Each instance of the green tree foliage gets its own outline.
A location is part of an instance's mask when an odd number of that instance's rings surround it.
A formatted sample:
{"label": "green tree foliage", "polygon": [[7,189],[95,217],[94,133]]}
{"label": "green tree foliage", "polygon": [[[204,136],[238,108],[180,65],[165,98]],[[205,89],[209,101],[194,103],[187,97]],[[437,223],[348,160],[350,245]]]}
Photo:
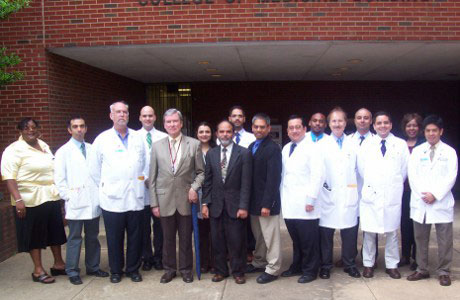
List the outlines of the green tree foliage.
{"label": "green tree foliage", "polygon": [[[0,87],[13,82],[19,80],[23,78],[23,74],[17,71],[9,71],[9,69],[15,66],[21,62],[21,59],[16,54],[12,53],[7,54],[5,47],[0,47]],[[0,0],[0,21],[5,19],[11,14],[16,12],[22,8],[29,5],[30,0]]]}

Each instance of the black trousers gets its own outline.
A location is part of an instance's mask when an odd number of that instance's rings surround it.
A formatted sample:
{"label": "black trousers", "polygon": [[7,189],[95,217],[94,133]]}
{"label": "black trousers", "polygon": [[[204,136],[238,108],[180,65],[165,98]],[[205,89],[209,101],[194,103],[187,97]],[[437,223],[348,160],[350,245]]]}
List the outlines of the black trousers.
{"label": "black trousers", "polygon": [[402,199],[401,227],[401,241],[402,257],[410,258],[411,256],[415,260],[416,251],[416,247],[415,243],[413,222],[410,218],[410,197],[411,191],[404,191]]}
{"label": "black trousers", "polygon": [[[163,235],[161,225],[160,219],[154,216],[153,216],[150,205],[144,207],[143,213],[142,236],[142,258],[144,262],[156,263],[157,262],[162,262]],[[152,249],[152,240],[151,235],[153,229],[153,252]],[[151,224],[153,219],[153,225]]]}
{"label": "black trousers", "polygon": [[227,276],[229,275],[229,271],[227,263],[227,253],[230,255],[230,267],[233,276],[240,276],[244,275],[246,264],[246,259],[247,251],[246,244],[247,220],[231,218],[224,209],[221,215],[218,218],[210,217],[212,247],[214,258],[215,268],[216,274]]}
{"label": "black trousers", "polygon": [[212,256],[211,237],[210,219],[198,219],[198,223],[200,242],[200,249],[201,267],[207,270],[214,267],[214,260]]}
{"label": "black trousers", "polygon": [[252,231],[252,228],[250,219],[250,215],[248,213],[247,226],[247,244],[246,242],[247,248],[247,253],[251,253],[252,254],[255,249],[256,240]]}
{"label": "black trousers", "polygon": [[292,219],[285,219],[285,221],[288,231],[293,242],[293,261],[289,269],[295,272],[301,271],[303,275],[317,276],[320,263],[320,250],[319,243],[320,239],[319,232],[319,219],[310,220]]}
{"label": "black trousers", "polygon": [[142,221],[142,211],[131,211],[119,213],[102,210],[107,239],[110,272],[113,274],[122,274],[125,263],[124,254],[124,243],[125,231],[127,236],[126,267],[126,273],[138,272],[141,261],[142,237],[141,225]]}
{"label": "black trousers", "polygon": [[[357,225],[350,228],[342,229],[341,228],[340,232],[342,243],[342,255],[341,253],[344,268],[356,267],[355,259],[358,253],[357,248],[357,237],[359,225]],[[335,230],[336,229],[319,226],[320,236],[321,262],[321,268],[330,270],[333,266],[333,242]]]}

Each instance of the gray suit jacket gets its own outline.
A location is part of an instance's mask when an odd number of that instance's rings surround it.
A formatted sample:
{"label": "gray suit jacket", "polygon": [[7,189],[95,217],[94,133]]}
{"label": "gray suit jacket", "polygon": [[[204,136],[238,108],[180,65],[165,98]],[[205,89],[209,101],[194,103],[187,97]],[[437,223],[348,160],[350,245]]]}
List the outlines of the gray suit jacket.
{"label": "gray suit jacket", "polygon": [[239,209],[248,210],[251,192],[252,164],[252,154],[245,148],[234,144],[229,162],[225,183],[223,183],[220,163],[221,159],[221,146],[216,147],[208,151],[206,156],[205,179],[203,186],[203,196],[202,203],[209,204],[210,216],[214,218],[219,217],[224,209],[230,217],[235,218]]}
{"label": "gray suit jacket", "polygon": [[182,135],[181,156],[176,173],[172,172],[169,148],[169,141],[167,137],[158,141],[152,145],[150,167],[149,183],[150,189],[150,201],[151,207],[160,207],[160,216],[164,217],[171,216],[177,211],[184,216],[191,214],[191,206],[188,200],[188,192],[191,187],[197,192],[201,186],[204,179],[204,165],[202,153],[199,141],[193,138]]}

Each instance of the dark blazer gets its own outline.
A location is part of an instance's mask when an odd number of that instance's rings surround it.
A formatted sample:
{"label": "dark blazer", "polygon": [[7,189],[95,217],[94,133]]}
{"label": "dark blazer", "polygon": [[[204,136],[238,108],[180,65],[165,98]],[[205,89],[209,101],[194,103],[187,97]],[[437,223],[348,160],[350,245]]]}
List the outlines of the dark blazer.
{"label": "dark blazer", "polygon": [[233,147],[228,165],[225,183],[223,184],[220,164],[221,158],[221,146],[216,147],[208,151],[206,156],[205,179],[203,186],[203,198],[202,203],[208,204],[210,212],[210,216],[215,218],[220,217],[224,208],[230,217],[235,218],[239,209],[249,210],[249,205],[251,184],[252,162],[252,158],[250,152],[246,149],[233,143]]}
{"label": "dark blazer", "polygon": [[[278,215],[280,212],[280,193],[279,189],[281,180],[282,164],[282,156],[280,148],[268,135],[261,143],[253,157],[253,163],[252,184],[250,206],[250,214],[260,216],[262,207],[270,209],[270,215]],[[251,154],[255,141],[248,148]]]}

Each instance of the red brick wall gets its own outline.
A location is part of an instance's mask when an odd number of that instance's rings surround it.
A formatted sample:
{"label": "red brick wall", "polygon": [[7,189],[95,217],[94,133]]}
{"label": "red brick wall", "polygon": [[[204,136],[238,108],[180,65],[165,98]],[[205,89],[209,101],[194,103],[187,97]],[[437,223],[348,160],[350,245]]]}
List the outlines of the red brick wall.
{"label": "red brick wall", "polygon": [[0,262],[6,259],[12,255],[17,252],[15,224],[14,220],[13,213],[11,206],[8,202],[4,201],[0,201]]}

